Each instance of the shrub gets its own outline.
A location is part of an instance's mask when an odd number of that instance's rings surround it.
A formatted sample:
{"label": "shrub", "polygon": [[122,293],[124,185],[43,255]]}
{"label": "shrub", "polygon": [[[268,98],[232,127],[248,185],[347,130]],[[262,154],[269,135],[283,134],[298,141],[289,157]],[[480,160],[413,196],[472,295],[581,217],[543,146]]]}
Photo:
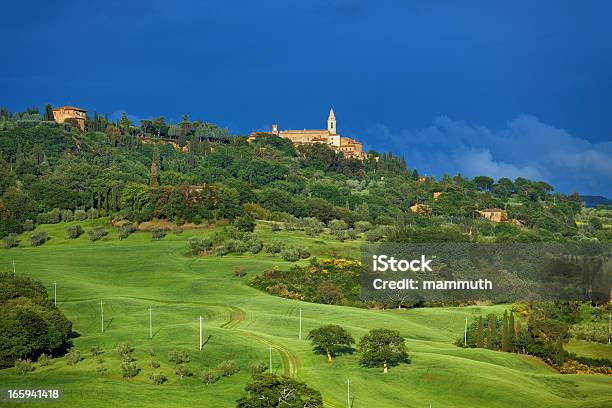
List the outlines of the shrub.
{"label": "shrub", "polygon": [[170,351],[168,354],[168,360],[173,363],[178,364],[188,363],[190,360],[188,354],[184,351]]}
{"label": "shrub", "polygon": [[181,226],[177,226],[173,228],[172,231],[175,235],[179,235],[183,233],[183,228]]}
{"label": "shrub", "polygon": [[372,229],[372,227],[373,227],[371,223],[367,221],[359,221],[355,223],[355,228],[359,233],[363,233]]}
{"label": "shrub", "polygon": [[234,225],[238,230],[251,232],[254,231],[256,225],[255,220],[251,215],[243,215],[245,216],[237,217],[234,222]]}
{"label": "shrub", "polygon": [[161,385],[167,381],[167,377],[164,374],[160,373],[151,373],[149,377],[153,384],[157,385]]}
{"label": "shrub", "polygon": [[236,373],[240,371],[240,369],[238,363],[234,360],[225,360],[218,364],[217,368],[223,377],[224,376],[231,376]]}
{"label": "shrub", "polygon": [[74,226],[69,226],[65,228],[65,230],[69,239],[75,239],[79,237],[83,232],[81,225],[72,225]]}
{"label": "shrub", "polygon": [[301,219],[301,224],[306,234],[310,236],[316,236],[323,232],[325,226],[324,223],[313,217],[305,218]]}
{"label": "shrub", "polygon": [[160,366],[160,365],[159,361],[155,359],[151,359],[150,362],[150,366],[153,368],[159,368]]}
{"label": "shrub", "polygon": [[262,373],[266,371],[267,367],[265,363],[257,361],[256,361],[249,363],[249,368],[251,372],[252,375],[254,375]]}
{"label": "shrub", "polygon": [[87,211],[87,218],[92,219],[96,219],[100,217],[99,211],[97,209],[91,208],[88,210]]}
{"label": "shrub", "polygon": [[301,259],[305,259],[309,258],[311,254],[310,253],[309,249],[306,247],[297,247],[298,252]]}
{"label": "shrub", "polygon": [[70,222],[74,221],[74,215],[72,211],[68,209],[69,210],[65,210],[61,211],[61,218],[62,222]]}
{"label": "shrub", "polygon": [[77,364],[81,359],[81,355],[79,350],[75,349],[70,349],[66,355],[66,357],[65,355],[67,365],[73,366]]}
{"label": "shrub", "polygon": [[281,252],[283,249],[283,243],[280,241],[273,241],[266,243],[265,248],[266,253],[272,254],[276,254]]}
{"label": "shrub", "polygon": [[3,241],[3,245],[5,249],[8,249],[19,246],[19,242],[18,235],[16,234],[12,233],[5,237]]}
{"label": "shrub", "polygon": [[253,243],[252,243],[249,249],[252,254],[258,254],[263,248],[263,244],[261,241],[257,241]]}
{"label": "shrub", "polygon": [[281,230],[281,226],[280,223],[274,222],[272,223],[271,224],[271,231],[274,232],[279,231]]}
{"label": "shrub", "polygon": [[94,242],[100,239],[108,234],[108,231],[103,227],[97,227],[88,231],[88,235],[91,242]]}
{"label": "shrub", "polygon": [[98,360],[98,364],[96,366],[96,372],[99,374],[104,374],[107,370],[103,363],[103,360],[99,359],[101,360]]}
{"label": "shrub", "polygon": [[34,367],[30,359],[18,359],[15,363],[15,369],[17,374],[20,375],[24,375],[28,373],[29,372],[34,371]]}
{"label": "shrub", "polygon": [[192,374],[191,372],[185,364],[177,364],[175,367],[175,372],[179,377],[179,379],[183,379],[185,377],[191,376]]}
{"label": "shrub", "polygon": [[202,372],[201,376],[202,382],[205,384],[211,384],[217,382],[220,378],[221,377],[218,371],[216,370],[210,369],[206,369]]}
{"label": "shrub", "polygon": [[118,235],[120,240],[127,238],[130,234],[136,231],[136,226],[132,223],[128,222],[119,227],[118,231]]}
{"label": "shrub", "polygon": [[50,365],[51,360],[49,356],[47,355],[48,354],[42,353],[38,359],[37,362],[38,362],[40,366],[46,366]]}
{"label": "shrub", "polygon": [[134,349],[128,342],[123,342],[125,343],[120,343],[117,347],[117,351],[120,356],[124,357],[132,353]]}
{"label": "shrub", "polygon": [[350,240],[354,240],[358,238],[358,235],[356,230],[352,228],[349,228],[346,232],[345,234],[346,238]]}
{"label": "shrub", "polygon": [[300,250],[294,247],[286,247],[281,253],[282,258],[287,261],[294,262],[299,260],[300,258]]}
{"label": "shrub", "polygon": [[60,209],[56,208],[46,213],[41,213],[37,215],[37,224],[55,224],[60,222],[61,220],[61,214]]}
{"label": "shrub", "polygon": [[49,237],[47,232],[45,231],[40,231],[30,236],[30,242],[31,246],[36,247],[41,245],[48,241]]}
{"label": "shrub", "polygon": [[196,255],[207,251],[211,249],[213,244],[212,240],[205,238],[194,237],[190,237],[188,241],[192,254]]}
{"label": "shrub", "polygon": [[130,379],[134,377],[138,374],[140,370],[137,366],[135,362],[125,361],[123,361],[121,365],[121,369],[122,375],[125,379],[126,378]]}
{"label": "shrub", "polygon": [[166,229],[158,227],[156,227],[151,229],[152,239],[155,240],[159,240],[163,239],[166,235]]}
{"label": "shrub", "polygon": [[73,217],[75,221],[83,221],[87,219],[87,213],[83,210],[75,210]]}
{"label": "shrub", "polygon": [[337,230],[331,230],[331,233],[333,237],[339,241],[344,241],[347,237],[347,231],[345,230],[335,229]]}
{"label": "shrub", "polygon": [[376,242],[382,240],[384,237],[384,230],[382,227],[378,227],[365,232],[365,239],[369,242]]}
{"label": "shrub", "polygon": [[92,356],[96,357],[102,354],[103,353],[102,349],[99,346],[95,345],[91,347],[90,351],[92,355]]}
{"label": "shrub", "polygon": [[23,230],[26,231],[32,231],[34,228],[34,224],[33,220],[28,220],[30,219],[23,221]]}
{"label": "shrub", "polygon": [[237,267],[234,269],[234,273],[236,277],[243,277],[247,274],[246,273],[243,268]]}

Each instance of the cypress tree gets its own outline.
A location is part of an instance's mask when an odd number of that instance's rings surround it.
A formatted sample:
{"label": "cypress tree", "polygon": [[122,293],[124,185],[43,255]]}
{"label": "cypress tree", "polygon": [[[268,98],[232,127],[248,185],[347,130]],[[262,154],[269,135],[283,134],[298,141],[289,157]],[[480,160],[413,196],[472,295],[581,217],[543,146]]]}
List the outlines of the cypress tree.
{"label": "cypress tree", "polygon": [[486,348],[493,350],[496,346],[496,321],[497,319],[495,314],[491,314],[489,315],[488,324],[488,330],[486,342]]}
{"label": "cypress tree", "polygon": [[479,349],[484,347],[484,325],[482,316],[479,316],[478,326],[477,331],[477,336],[476,345]]}
{"label": "cypress tree", "polygon": [[96,132],[99,131],[99,120],[97,112],[94,112],[93,126],[93,130]]}
{"label": "cypress tree", "polygon": [[555,360],[558,367],[561,367],[565,361],[565,353],[563,347],[563,338],[559,337],[556,344],[555,351]]}
{"label": "cypress tree", "polygon": [[504,311],[504,314],[502,320],[502,342],[501,347],[502,351],[506,352],[509,351],[509,335],[508,320],[508,316],[507,311]]}
{"label": "cypress tree", "polygon": [[510,351],[514,351],[514,344],[516,336],[515,327],[514,315],[512,311],[510,311],[509,316],[508,325],[509,343]]}
{"label": "cypress tree", "polygon": [[159,151],[157,146],[154,146],[153,151],[151,167],[150,174],[150,186],[154,188],[158,187],[159,183],[158,179],[160,155],[159,156]]}
{"label": "cypress tree", "polygon": [[51,105],[50,104],[46,104],[45,107],[44,121],[54,121],[53,109]]}

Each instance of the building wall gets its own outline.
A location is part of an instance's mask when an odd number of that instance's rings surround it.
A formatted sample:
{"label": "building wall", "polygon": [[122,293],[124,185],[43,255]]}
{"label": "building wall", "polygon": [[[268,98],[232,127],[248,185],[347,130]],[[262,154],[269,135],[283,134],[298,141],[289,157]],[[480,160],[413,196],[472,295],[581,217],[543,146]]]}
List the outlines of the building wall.
{"label": "building wall", "polygon": [[68,119],[75,119],[81,131],[85,131],[85,122],[86,112],[81,110],[61,108],[56,108],[58,109],[53,109],[54,120],[58,123],[64,123]]}

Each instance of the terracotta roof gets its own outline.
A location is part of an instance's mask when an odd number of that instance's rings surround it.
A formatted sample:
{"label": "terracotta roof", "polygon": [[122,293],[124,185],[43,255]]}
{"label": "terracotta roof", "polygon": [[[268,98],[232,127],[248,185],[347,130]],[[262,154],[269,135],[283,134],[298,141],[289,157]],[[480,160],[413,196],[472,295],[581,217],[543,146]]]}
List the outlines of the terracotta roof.
{"label": "terracotta roof", "polygon": [[53,108],[53,111],[62,110],[60,109],[69,110],[74,110],[78,111],[87,112],[87,110],[71,106],[61,106],[63,107]]}
{"label": "terracotta roof", "polygon": [[479,210],[482,212],[503,212],[504,210],[497,208],[491,208],[487,209]]}

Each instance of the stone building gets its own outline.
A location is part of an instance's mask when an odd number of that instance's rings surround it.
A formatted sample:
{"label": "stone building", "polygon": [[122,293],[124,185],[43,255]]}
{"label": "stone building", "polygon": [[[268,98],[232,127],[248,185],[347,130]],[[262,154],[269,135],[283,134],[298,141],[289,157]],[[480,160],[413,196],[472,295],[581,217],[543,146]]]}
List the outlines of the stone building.
{"label": "stone building", "polygon": [[508,221],[508,215],[506,211],[498,208],[488,208],[490,209],[485,209],[477,211],[478,214],[484,218],[497,223],[500,223]]}
{"label": "stone building", "polygon": [[[272,125],[271,134],[288,139],[297,145],[302,144],[308,144],[321,143],[326,144],[336,151],[340,152],[346,157],[361,159],[366,157],[362,150],[362,143],[350,138],[342,136],[337,133],[337,124],[333,109],[330,109],[327,125],[327,129],[280,130],[277,124]],[[256,137],[254,132],[249,138],[251,141]]]}
{"label": "stone building", "polygon": [[70,123],[73,123],[77,125],[81,131],[84,131],[85,129],[86,110],[70,106],[64,106],[62,107],[54,108],[53,110],[54,120],[58,123],[63,123],[67,121]]}

